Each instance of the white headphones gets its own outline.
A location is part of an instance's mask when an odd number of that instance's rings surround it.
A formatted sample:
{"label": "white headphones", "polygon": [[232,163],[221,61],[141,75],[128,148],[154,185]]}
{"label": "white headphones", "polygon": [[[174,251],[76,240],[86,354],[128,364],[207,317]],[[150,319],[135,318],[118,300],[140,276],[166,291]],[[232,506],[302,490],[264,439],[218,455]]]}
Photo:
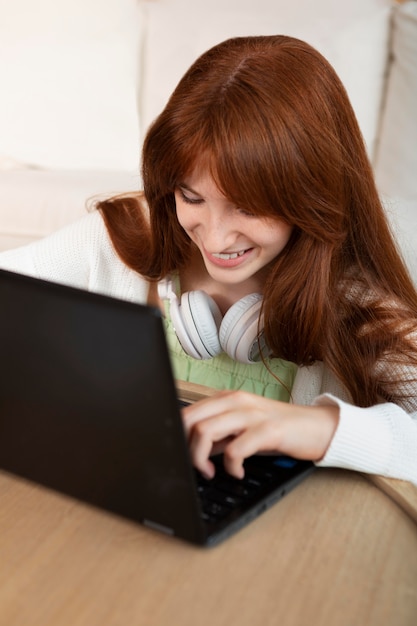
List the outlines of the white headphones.
{"label": "white headphones", "polygon": [[258,337],[258,322],[263,297],[258,293],[253,293],[243,298],[234,304],[223,317],[218,306],[212,298],[203,291],[193,291],[182,293],[180,302],[173,288],[172,280],[168,278],[158,283],[158,293],[161,300],[170,300],[170,311],[172,323],[179,341],[185,352],[196,359],[208,359],[218,355],[224,350],[233,360],[245,363],[253,363],[260,360],[261,355],[268,356],[262,332]]}

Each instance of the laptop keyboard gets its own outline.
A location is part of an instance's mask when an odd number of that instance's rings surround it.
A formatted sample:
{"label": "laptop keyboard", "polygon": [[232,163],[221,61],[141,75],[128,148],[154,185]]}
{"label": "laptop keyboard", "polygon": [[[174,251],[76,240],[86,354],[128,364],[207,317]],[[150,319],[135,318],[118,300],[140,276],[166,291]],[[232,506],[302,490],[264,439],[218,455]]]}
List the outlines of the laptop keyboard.
{"label": "laptop keyboard", "polygon": [[196,472],[198,493],[200,497],[202,517],[206,523],[215,523],[220,521],[237,509],[247,508],[269,490],[272,484],[284,482],[293,468],[299,463],[295,460],[288,457],[255,456],[245,460],[245,477],[240,480],[231,476],[224,470],[222,456],[211,458],[216,467],[216,473],[214,478],[210,480],[204,479],[200,473]]}
{"label": "laptop keyboard", "polygon": [[[195,469],[198,494],[200,499],[201,516],[204,522],[211,525],[221,522],[230,516],[239,514],[244,509],[248,509],[263,497],[270,493],[274,488],[283,485],[303,468],[312,465],[307,461],[301,461],[285,456],[255,455],[244,460],[245,475],[243,479],[236,479],[226,472],[224,468],[222,454],[211,458],[216,468],[215,477],[210,480],[206,479]],[[188,402],[179,399],[180,407],[186,406]]]}

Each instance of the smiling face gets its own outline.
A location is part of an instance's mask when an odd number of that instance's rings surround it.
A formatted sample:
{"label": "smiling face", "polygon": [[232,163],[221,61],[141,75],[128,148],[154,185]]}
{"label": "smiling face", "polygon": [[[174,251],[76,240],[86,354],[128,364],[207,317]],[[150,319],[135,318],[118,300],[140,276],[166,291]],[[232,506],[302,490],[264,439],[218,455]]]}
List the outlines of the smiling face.
{"label": "smiling face", "polygon": [[223,285],[242,285],[246,282],[251,285],[256,278],[261,292],[263,284],[262,270],[284,249],[291,235],[292,227],[282,220],[257,216],[236,206],[220,192],[211,176],[207,173],[194,172],[177,186],[175,193],[177,215],[179,223],[200,251],[208,275],[216,282]]}

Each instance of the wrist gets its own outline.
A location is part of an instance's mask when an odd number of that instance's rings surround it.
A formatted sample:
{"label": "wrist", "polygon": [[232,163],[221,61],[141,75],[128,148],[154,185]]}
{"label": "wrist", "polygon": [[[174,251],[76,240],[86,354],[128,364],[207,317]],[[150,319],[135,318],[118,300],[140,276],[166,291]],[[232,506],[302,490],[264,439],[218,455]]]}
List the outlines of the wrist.
{"label": "wrist", "polygon": [[338,406],[334,405],[322,405],[314,407],[316,414],[316,418],[320,424],[319,434],[320,442],[319,447],[320,451],[314,461],[318,462],[321,461],[326,454],[336,432],[339,422],[340,411]]}

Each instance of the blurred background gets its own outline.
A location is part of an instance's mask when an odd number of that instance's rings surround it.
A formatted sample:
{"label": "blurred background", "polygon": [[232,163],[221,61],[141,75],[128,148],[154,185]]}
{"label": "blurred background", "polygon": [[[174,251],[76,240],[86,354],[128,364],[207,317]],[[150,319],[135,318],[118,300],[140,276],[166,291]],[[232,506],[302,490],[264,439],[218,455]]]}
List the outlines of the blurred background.
{"label": "blurred background", "polygon": [[140,151],[145,130],[160,111],[181,76],[198,55],[219,41],[233,36],[280,33],[300,37],[319,49],[332,63],[348,90],[375,170],[377,182],[410,268],[417,276],[417,174],[417,0],[351,0],[344,3],[332,0],[210,0],[73,0],[70,4],[61,0],[0,0],[0,249],[13,247],[43,236],[84,214],[88,198],[140,188]]}

